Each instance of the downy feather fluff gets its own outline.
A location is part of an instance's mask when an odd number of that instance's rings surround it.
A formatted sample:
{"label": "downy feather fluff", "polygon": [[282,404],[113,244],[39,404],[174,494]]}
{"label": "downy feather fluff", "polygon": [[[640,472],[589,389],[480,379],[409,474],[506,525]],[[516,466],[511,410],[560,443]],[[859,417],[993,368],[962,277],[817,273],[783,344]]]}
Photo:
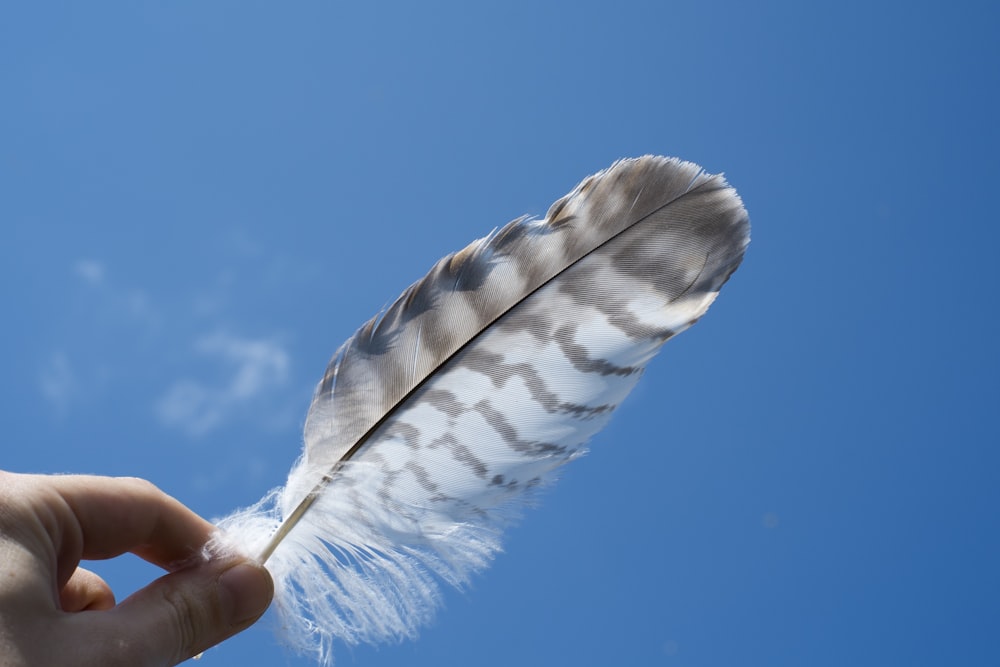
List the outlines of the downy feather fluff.
{"label": "downy feather fluff", "polygon": [[705,174],[697,165],[671,158],[647,157],[621,161],[584,181],[552,206],[544,220],[518,219],[440,261],[383,312],[362,326],[335,354],[315,392],[304,426],[304,451],[291,470],[286,487],[274,490],[257,505],[222,520],[216,546],[259,556],[274,575],[281,630],[291,645],[329,663],[334,639],[350,644],[411,637],[431,616],[439,600],[438,581],[461,587],[499,551],[501,532],[537,488],[552,480],[559,467],[584,453],[587,440],[602,428],[664,342],[701,318],[741,260],[749,240],[749,221],[738,195],[721,176]]}

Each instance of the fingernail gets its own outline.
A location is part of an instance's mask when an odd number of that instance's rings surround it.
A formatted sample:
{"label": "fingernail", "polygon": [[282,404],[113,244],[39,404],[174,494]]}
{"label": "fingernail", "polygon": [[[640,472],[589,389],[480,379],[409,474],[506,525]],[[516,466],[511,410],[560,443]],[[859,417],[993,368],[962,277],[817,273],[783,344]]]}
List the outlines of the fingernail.
{"label": "fingernail", "polygon": [[232,626],[241,625],[260,616],[269,605],[273,594],[273,586],[269,573],[262,567],[244,563],[235,566],[224,572],[218,580],[223,614],[227,615]]}

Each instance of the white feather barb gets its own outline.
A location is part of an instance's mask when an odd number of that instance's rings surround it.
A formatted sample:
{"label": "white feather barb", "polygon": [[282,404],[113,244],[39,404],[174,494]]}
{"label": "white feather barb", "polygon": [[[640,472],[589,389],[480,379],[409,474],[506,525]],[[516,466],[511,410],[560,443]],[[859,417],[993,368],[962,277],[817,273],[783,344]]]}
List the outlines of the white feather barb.
{"label": "white feather barb", "polygon": [[306,419],[303,454],[292,468],[286,487],[273,491],[258,504],[222,520],[216,546],[260,555],[275,579],[280,628],[292,646],[330,664],[334,639],[350,644],[411,637],[431,616],[439,601],[439,580],[460,587],[499,551],[501,532],[538,487],[552,480],[557,468],[584,453],[588,439],[602,428],[664,342],[699,319],[741,261],[749,239],[749,220],[738,196],[722,177],[705,174],[697,165],[670,158],[646,157],[622,161],[587,179],[552,206],[544,220],[521,219],[443,259],[385,311],[365,325],[337,351],[317,389]]}

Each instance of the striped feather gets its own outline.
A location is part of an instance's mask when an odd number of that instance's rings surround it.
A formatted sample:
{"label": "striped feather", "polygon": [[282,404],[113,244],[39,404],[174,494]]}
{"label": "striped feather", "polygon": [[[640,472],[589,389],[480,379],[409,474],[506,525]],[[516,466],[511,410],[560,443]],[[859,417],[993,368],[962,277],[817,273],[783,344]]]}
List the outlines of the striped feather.
{"label": "striped feather", "polygon": [[622,161],[587,179],[552,206],[544,220],[520,219],[442,259],[385,311],[361,327],[336,353],[315,393],[306,419],[304,451],[284,488],[221,523],[223,543],[263,557],[276,580],[278,609],[291,643],[329,663],[334,638],[350,643],[410,637],[430,618],[439,598],[437,580],[460,586],[499,551],[501,531],[534,489],[551,480],[556,469],[584,452],[587,441],[603,427],[665,341],[698,321],[741,261],[749,238],[749,221],[738,196],[722,177],[705,174],[697,165],[668,158],[646,157]]}

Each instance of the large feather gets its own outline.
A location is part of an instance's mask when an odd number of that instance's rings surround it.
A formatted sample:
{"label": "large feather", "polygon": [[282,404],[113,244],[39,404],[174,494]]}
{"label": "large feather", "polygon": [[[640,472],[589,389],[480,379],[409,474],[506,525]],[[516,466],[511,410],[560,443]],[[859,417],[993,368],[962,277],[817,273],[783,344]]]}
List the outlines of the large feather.
{"label": "large feather", "polygon": [[221,521],[223,543],[260,556],[275,577],[281,625],[293,645],[329,662],[334,637],[350,644],[413,636],[438,604],[438,579],[460,586],[498,552],[500,532],[535,488],[551,480],[555,469],[577,457],[638,380],[646,363],[669,338],[695,323],[740,262],[749,239],[749,221],[739,198],[721,176],[706,175],[697,165],[668,158],[646,157],[622,161],[586,180],[552,206],[544,220],[519,219],[444,259],[338,349],[317,389],[306,419],[304,452],[291,471],[287,483],[253,507]]}

